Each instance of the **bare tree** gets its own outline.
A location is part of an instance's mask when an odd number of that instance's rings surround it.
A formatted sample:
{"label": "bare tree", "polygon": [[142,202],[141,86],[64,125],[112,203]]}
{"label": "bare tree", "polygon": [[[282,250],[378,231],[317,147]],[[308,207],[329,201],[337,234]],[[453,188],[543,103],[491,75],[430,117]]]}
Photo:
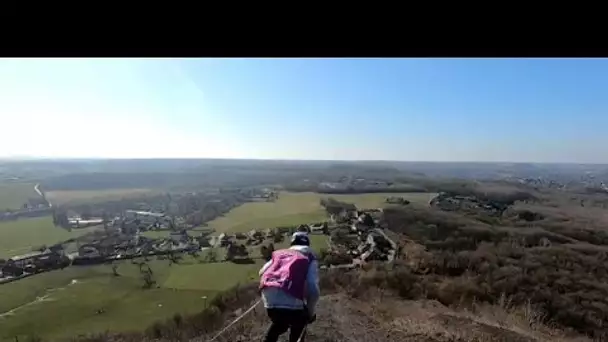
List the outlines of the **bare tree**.
{"label": "bare tree", "polygon": [[[144,282],[143,288],[145,289],[149,289],[150,288],[156,284],[156,282],[153,276],[153,272],[149,265],[146,263],[140,263],[139,265],[140,269],[140,273]],[[146,268],[144,269],[143,265],[144,266],[145,264]]]}

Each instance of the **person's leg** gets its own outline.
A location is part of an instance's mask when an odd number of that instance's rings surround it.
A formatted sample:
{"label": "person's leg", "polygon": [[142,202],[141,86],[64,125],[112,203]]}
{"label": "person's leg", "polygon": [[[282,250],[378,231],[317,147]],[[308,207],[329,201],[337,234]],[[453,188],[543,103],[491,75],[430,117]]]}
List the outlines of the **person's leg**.
{"label": "person's leg", "polygon": [[277,342],[279,337],[288,330],[289,326],[289,321],[286,319],[285,310],[279,309],[267,309],[267,313],[272,322],[264,340],[264,342]]}
{"label": "person's leg", "polygon": [[304,330],[308,322],[308,313],[304,310],[293,310],[290,314],[289,318],[290,322],[290,333],[289,342],[298,342],[298,339],[304,334]]}

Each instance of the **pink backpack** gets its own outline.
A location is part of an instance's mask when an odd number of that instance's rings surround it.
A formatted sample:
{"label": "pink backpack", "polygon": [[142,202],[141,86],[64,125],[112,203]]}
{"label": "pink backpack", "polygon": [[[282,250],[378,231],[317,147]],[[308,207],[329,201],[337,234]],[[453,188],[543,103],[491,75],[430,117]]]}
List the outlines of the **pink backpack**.
{"label": "pink backpack", "polygon": [[260,282],[260,290],[270,287],[279,288],[286,292],[297,299],[304,300],[306,289],[306,279],[309,265],[312,260],[312,255],[307,255],[298,251],[290,249],[276,250],[272,254],[271,264],[266,271],[262,274]]}

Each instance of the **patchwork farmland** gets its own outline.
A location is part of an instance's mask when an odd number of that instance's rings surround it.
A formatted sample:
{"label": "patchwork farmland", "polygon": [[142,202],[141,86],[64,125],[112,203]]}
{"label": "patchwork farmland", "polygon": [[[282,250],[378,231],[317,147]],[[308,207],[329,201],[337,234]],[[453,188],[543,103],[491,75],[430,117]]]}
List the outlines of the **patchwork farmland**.
{"label": "patchwork farmland", "polygon": [[[15,336],[26,338],[31,331],[44,338],[63,338],[82,333],[141,330],[159,320],[170,319],[175,313],[186,314],[202,310],[206,302],[225,289],[240,283],[247,283],[255,279],[258,271],[264,261],[258,247],[247,247],[254,262],[245,264],[223,262],[226,253],[223,248],[211,248],[203,251],[202,258],[206,259],[208,254],[216,254],[217,262],[204,262],[199,258],[185,256],[177,264],[165,259],[153,258],[145,263],[153,273],[154,287],[142,291],[142,275],[137,265],[130,261],[117,261],[109,265],[73,266],[63,270],[52,271],[0,286],[0,340],[14,340]],[[248,202],[231,210],[224,215],[208,223],[208,228],[215,229],[217,233],[239,233],[253,230],[326,221],[328,217],[320,203],[321,199],[329,197],[352,202],[363,207],[379,208],[386,204],[387,194],[338,195],[330,196],[313,193],[286,193],[280,193],[278,200],[267,202]],[[48,245],[84,235],[93,231],[103,231],[102,227],[74,229],[70,232],[54,225],[50,217],[26,219],[0,224],[0,254],[5,257],[30,251],[33,245]],[[101,191],[99,196],[95,192],[56,192],[53,198],[90,200],[120,193]],[[327,246],[327,235],[312,235],[312,248],[318,253]],[[431,194],[404,194],[411,202],[427,203]],[[168,238],[169,231],[144,231],[144,236],[155,238]],[[205,230],[196,228],[187,232],[192,239]],[[287,247],[287,240],[277,244],[276,248]]]}

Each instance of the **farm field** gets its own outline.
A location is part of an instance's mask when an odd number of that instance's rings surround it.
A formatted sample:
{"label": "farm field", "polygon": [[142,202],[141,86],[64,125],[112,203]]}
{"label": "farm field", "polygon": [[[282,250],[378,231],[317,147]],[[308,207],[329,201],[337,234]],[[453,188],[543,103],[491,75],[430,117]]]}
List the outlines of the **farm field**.
{"label": "farm field", "polygon": [[[52,339],[72,336],[80,334],[108,331],[125,331],[145,329],[156,321],[170,318],[176,313],[194,313],[202,310],[207,300],[211,299],[217,292],[236,284],[238,280],[233,276],[235,271],[239,274],[248,274],[239,270],[240,267],[248,267],[253,271],[257,272],[258,265],[237,265],[230,263],[200,264],[192,258],[186,256],[180,264],[169,266],[168,260],[153,260],[149,263],[159,288],[144,290],[138,267],[129,261],[119,262],[117,270],[120,276],[114,276],[110,265],[101,265],[85,267],[77,266],[41,274],[18,281],[2,285],[0,289],[0,341],[14,341],[16,335],[21,340],[29,337],[29,332],[36,332],[38,336]],[[204,277],[212,273],[213,277]]]}
{"label": "farm field", "polygon": [[70,232],[62,228],[53,226],[52,217],[48,216],[46,217],[21,219],[13,221],[0,222],[0,258],[6,258],[12,256],[31,252],[33,247],[38,247],[44,245],[50,245],[83,235],[97,228],[92,227],[81,229],[75,229]]}
{"label": "farm field", "polygon": [[35,184],[31,183],[0,183],[0,211],[4,210],[9,209],[13,210],[22,208],[24,203],[26,203],[29,198],[38,198],[39,196],[34,189]]}
{"label": "farm field", "polygon": [[282,192],[276,202],[257,202],[247,203],[232,210],[222,217],[209,222],[209,227],[219,232],[246,232],[252,229],[262,229],[316,222],[327,220],[327,216],[319,201],[323,198],[332,197],[338,200],[354,204],[359,208],[376,208],[386,206],[386,197],[395,196],[403,197],[414,203],[425,204],[436,194],[432,193],[393,193],[389,194],[383,193],[347,195],[336,195],[312,193],[296,193]]}
{"label": "farm field", "polygon": [[45,193],[47,199],[54,204],[59,205],[70,203],[72,204],[77,203],[91,203],[135,197],[148,194],[155,194],[159,192],[151,189],[144,189],[136,188],[134,189],[115,189],[93,190],[71,190],[49,191]]}
{"label": "farm field", "polygon": [[319,252],[320,254],[321,249],[327,249],[328,247],[329,236],[325,235],[321,235],[311,234],[309,235],[310,239],[310,243],[311,247],[317,254],[318,257]]}
{"label": "farm field", "polygon": [[[249,248],[254,264],[237,264],[229,262],[201,263],[187,255],[180,263],[169,266],[169,261],[151,258],[148,264],[154,273],[154,279],[159,287],[146,290],[142,289],[143,282],[137,266],[128,261],[116,262],[119,276],[114,276],[110,265],[76,266],[40,274],[0,286],[0,341],[14,341],[16,336],[21,340],[31,337],[30,332],[35,331],[38,337],[57,339],[69,337],[80,334],[109,331],[135,331],[145,329],[157,321],[171,318],[176,313],[184,314],[200,312],[207,302],[220,292],[232,286],[257,280],[257,274],[264,261],[260,259],[259,246]],[[326,247],[327,235],[311,235],[312,248],[316,251]],[[219,261],[225,257],[224,249],[217,248],[217,254]],[[275,247],[288,247],[287,240]],[[202,251],[201,258],[207,253]]]}
{"label": "farm field", "polygon": [[[257,280],[259,270],[263,264],[263,260],[259,258],[260,253],[256,251],[252,253],[252,257],[256,257],[254,264],[239,264],[228,262],[209,263],[203,264],[194,263],[182,265],[171,270],[170,274],[165,283],[165,287],[182,290],[202,290],[219,292],[225,290],[229,287],[238,283],[246,283]],[[218,253],[218,258],[223,258],[223,253]]]}

